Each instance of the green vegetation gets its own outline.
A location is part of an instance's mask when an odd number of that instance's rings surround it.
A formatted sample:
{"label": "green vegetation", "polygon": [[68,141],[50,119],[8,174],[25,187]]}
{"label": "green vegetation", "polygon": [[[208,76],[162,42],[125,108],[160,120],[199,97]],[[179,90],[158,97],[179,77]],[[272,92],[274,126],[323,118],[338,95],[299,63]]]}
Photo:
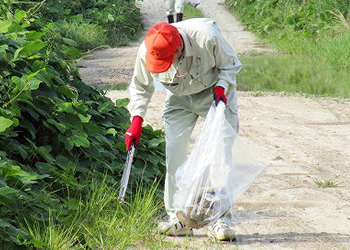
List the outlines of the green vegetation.
{"label": "green vegetation", "polygon": [[37,20],[35,25],[41,27],[47,26],[55,35],[72,39],[76,42],[69,45],[78,48],[82,51],[86,51],[102,45],[114,46],[127,45],[131,41],[137,39],[141,33],[142,28],[141,23],[142,17],[139,10],[135,5],[135,0],[59,0],[34,0],[26,1],[4,0],[0,8],[0,16],[6,17],[8,12],[15,9],[20,10],[29,11],[29,17],[35,17]]}
{"label": "green vegetation", "polygon": [[67,206],[70,210],[70,215],[62,219],[62,223],[57,223],[50,216],[47,223],[23,220],[23,228],[31,237],[36,248],[45,247],[52,249],[66,250],[77,249],[124,249],[128,246],[135,246],[151,244],[158,244],[160,235],[150,234],[156,223],[155,216],[159,208],[159,204],[155,196],[156,186],[153,186],[152,189],[139,187],[133,197],[129,204],[123,204],[115,198],[118,196],[118,187],[109,185],[106,180],[92,181],[89,184],[87,197],[83,197],[80,199],[71,199],[67,202]]}
{"label": "green vegetation", "polygon": [[73,20],[69,21],[63,20],[52,23],[48,23],[44,29],[45,33],[49,39],[59,39],[59,37],[64,37],[69,39],[73,42],[69,43],[74,47],[81,51],[89,50],[104,47],[106,47],[108,43],[108,39],[102,27],[98,25],[94,24],[87,23],[83,21]]}
{"label": "green vegetation", "polygon": [[[129,124],[130,115],[125,107],[129,103],[127,99],[119,100],[115,103],[81,81],[75,62],[81,55],[76,47],[71,46],[75,41],[63,36],[53,36],[47,24],[41,29],[42,19],[33,18],[38,10],[23,11],[8,9],[0,18],[0,207],[0,245],[2,249],[111,249],[108,244],[118,242],[116,249],[140,244],[146,237],[148,242],[152,242],[152,238],[149,234],[159,203],[153,201],[159,199],[162,179],[165,167],[165,143],[162,131],[155,131],[149,126],[144,126],[142,138],[135,157],[127,194],[130,206],[118,204],[116,198],[119,182],[125,163],[126,151],[124,143],[124,134]],[[154,183],[161,183],[156,190]]]}
{"label": "green vegetation", "polygon": [[301,1],[279,1],[273,0],[263,1],[257,0],[253,1],[249,0],[238,1],[226,0],[226,4],[235,14],[241,18],[246,25],[247,29],[257,34],[263,42],[271,43],[280,52],[281,56],[251,56],[243,57],[242,61],[248,66],[242,71],[241,88],[245,90],[260,90],[301,92],[327,96],[350,97],[350,76],[349,72],[350,46],[350,20],[349,7],[350,1],[339,0],[323,1],[319,0]]}
{"label": "green vegetation", "polygon": [[204,16],[200,10],[199,9],[192,6],[187,3],[185,3],[184,8],[185,6],[184,11],[184,17],[185,19],[196,18],[204,17]]}
{"label": "green vegetation", "polygon": [[335,187],[339,186],[339,183],[338,183],[331,179],[327,179],[322,181],[323,180],[314,179],[314,181],[317,186],[317,187],[322,188]]}
{"label": "green vegetation", "polygon": [[270,56],[263,56],[245,57],[241,58],[242,62],[245,66],[240,75],[239,85],[239,89],[243,91],[274,91],[299,92],[314,95],[314,94],[318,95],[338,97],[350,97],[350,89],[349,85],[350,77],[347,71],[337,72],[323,64],[317,64],[313,59],[301,56],[285,55],[272,55]]}

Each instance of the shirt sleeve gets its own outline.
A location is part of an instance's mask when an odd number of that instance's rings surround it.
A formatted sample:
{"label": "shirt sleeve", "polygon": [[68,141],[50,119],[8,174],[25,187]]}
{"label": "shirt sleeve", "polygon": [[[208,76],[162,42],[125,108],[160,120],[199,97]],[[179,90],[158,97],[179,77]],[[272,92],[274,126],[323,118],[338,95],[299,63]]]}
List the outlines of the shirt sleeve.
{"label": "shirt sleeve", "polygon": [[219,30],[216,30],[215,35],[211,40],[210,43],[213,43],[209,46],[212,48],[213,54],[215,58],[216,67],[218,68],[220,72],[218,76],[218,80],[214,86],[221,86],[226,90],[230,84],[231,85],[236,86],[236,77],[237,73],[242,69],[242,65],[235,52],[232,48],[227,42],[224,38]]}
{"label": "shirt sleeve", "polygon": [[138,51],[133,74],[129,88],[130,96],[130,102],[128,106],[128,109],[131,115],[131,118],[135,116],[141,116],[143,119],[147,110],[147,107],[150,101],[155,89],[153,79],[151,75],[147,70],[145,66],[145,55],[146,49],[143,42]]}

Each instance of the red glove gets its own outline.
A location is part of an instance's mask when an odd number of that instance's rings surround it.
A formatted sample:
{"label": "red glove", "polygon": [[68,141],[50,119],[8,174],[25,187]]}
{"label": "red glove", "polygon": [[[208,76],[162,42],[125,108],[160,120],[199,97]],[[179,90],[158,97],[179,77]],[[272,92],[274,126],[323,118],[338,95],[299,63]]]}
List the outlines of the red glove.
{"label": "red glove", "polygon": [[220,101],[223,101],[226,105],[227,101],[225,94],[225,89],[223,87],[217,86],[215,86],[213,91],[214,93],[214,97],[215,105],[217,106]]}
{"label": "red glove", "polygon": [[135,142],[135,146],[138,146],[142,131],[142,126],[143,118],[139,116],[135,116],[133,119],[131,124],[129,128],[126,132],[125,135],[125,140],[126,148],[128,151],[130,146],[133,141]]}

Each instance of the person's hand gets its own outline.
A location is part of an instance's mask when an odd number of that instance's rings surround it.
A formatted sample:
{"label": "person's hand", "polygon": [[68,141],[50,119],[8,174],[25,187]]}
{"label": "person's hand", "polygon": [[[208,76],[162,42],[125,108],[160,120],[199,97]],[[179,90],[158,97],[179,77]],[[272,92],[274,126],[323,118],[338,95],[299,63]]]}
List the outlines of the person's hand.
{"label": "person's hand", "polygon": [[214,97],[215,105],[217,106],[220,101],[223,101],[226,105],[227,101],[225,94],[225,89],[223,87],[217,86],[215,86],[213,91],[214,93]]}
{"label": "person's hand", "polygon": [[131,124],[129,128],[126,132],[125,135],[125,140],[126,148],[128,151],[132,143],[134,140],[135,146],[138,146],[142,131],[142,126],[143,118],[139,116],[135,116],[133,119]]}

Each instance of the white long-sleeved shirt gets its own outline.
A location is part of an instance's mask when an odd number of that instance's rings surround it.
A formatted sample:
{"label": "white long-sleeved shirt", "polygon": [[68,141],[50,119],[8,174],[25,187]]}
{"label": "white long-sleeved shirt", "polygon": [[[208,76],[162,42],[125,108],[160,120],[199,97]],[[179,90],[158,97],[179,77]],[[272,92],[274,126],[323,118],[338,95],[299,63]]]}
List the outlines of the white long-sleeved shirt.
{"label": "white long-sleeved shirt", "polygon": [[[230,85],[236,86],[236,75],[242,67],[242,65],[235,52],[222,36],[214,21],[208,18],[194,18],[173,24],[179,30],[184,42],[184,52],[177,62],[174,62],[170,68],[165,72],[161,73],[152,73],[146,70],[145,63],[146,47],[144,41],[141,45],[138,51],[133,76],[129,88],[131,101],[128,106],[129,111],[132,117],[137,116],[145,117],[148,105],[155,89],[154,84],[155,80],[160,82],[170,91],[174,94],[182,96],[198,93],[214,85],[221,86],[225,89]],[[185,75],[184,77],[176,77],[176,75]]]}

